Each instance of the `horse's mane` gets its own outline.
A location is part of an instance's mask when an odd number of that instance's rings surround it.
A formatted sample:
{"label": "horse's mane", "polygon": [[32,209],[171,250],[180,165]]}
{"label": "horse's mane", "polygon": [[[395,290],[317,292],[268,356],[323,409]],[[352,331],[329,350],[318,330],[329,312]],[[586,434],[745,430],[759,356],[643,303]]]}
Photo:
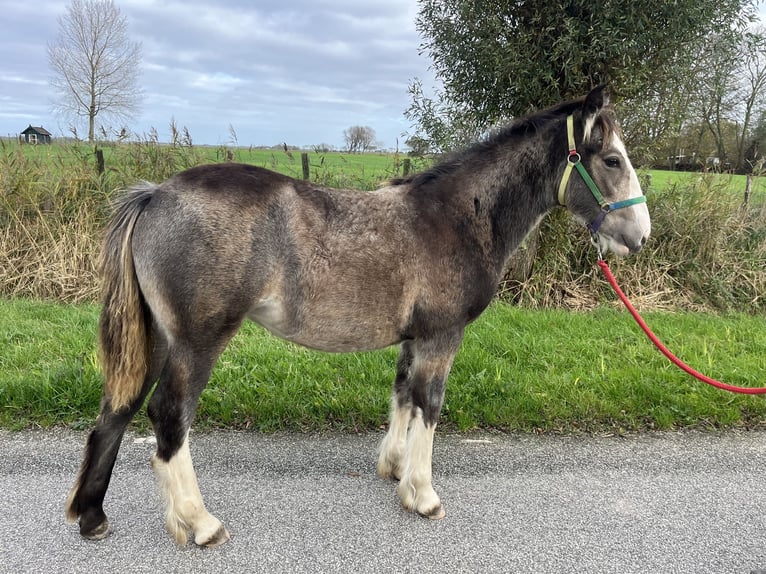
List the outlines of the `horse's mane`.
{"label": "horse's mane", "polygon": [[[580,111],[586,98],[582,97],[518,118],[509,124],[494,131],[485,139],[474,143],[462,150],[449,154],[441,161],[427,170],[407,176],[388,180],[384,185],[393,185],[410,184],[419,186],[452,174],[464,164],[468,159],[483,155],[499,146],[542,130],[552,121]],[[603,146],[607,146],[615,133],[619,133],[619,128],[611,108],[607,106],[602,111],[597,118],[603,137]]]}

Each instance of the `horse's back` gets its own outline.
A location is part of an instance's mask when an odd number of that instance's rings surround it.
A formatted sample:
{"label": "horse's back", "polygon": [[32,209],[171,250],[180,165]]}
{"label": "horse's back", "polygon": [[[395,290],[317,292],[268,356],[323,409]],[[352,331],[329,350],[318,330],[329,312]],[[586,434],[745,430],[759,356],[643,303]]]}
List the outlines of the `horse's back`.
{"label": "horse's back", "polygon": [[247,316],[282,337],[310,347],[332,351],[350,351],[384,347],[423,332],[453,328],[443,321],[463,321],[485,306],[494,291],[493,279],[474,272],[479,254],[469,250],[470,218],[460,228],[453,224],[444,203],[429,203],[427,212],[404,185],[368,192],[323,188],[249,165],[220,164],[193,168],[159,185],[136,226],[133,242],[138,280],[152,309],[165,323],[181,330],[214,330],[219,321],[232,325]]}
{"label": "horse's back", "polygon": [[254,166],[233,164],[194,167],[175,176],[158,186],[136,225],[133,240],[134,259],[139,282],[152,311],[174,336],[217,328],[217,322],[232,324],[247,315],[284,338],[327,350],[348,350],[363,347],[381,347],[397,342],[402,323],[406,321],[401,305],[404,293],[403,249],[408,242],[401,236],[403,212],[398,195],[325,189]]}

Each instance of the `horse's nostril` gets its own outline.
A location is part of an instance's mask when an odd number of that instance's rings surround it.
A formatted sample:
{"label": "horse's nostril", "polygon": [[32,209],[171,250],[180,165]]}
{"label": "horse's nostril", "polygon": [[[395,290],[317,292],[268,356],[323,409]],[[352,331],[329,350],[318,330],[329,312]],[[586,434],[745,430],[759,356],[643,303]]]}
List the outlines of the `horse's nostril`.
{"label": "horse's nostril", "polygon": [[647,236],[643,236],[641,239],[640,244],[642,247],[645,246],[645,245],[647,241]]}

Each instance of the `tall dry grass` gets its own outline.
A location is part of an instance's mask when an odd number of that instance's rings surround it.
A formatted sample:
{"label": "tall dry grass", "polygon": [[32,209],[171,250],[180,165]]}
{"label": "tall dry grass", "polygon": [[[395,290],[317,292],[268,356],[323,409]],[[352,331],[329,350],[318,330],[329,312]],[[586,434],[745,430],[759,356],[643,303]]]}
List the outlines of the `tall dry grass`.
{"label": "tall dry grass", "polygon": [[[142,141],[104,148],[107,170],[99,174],[93,148],[82,144],[52,145],[43,153],[30,154],[16,144],[0,143],[0,295],[77,302],[95,300],[100,289],[96,268],[102,230],[115,192],[142,179],[158,182],[185,168],[210,160],[210,153],[194,147],[187,132],[177,132],[171,124],[172,145],[160,145],[151,133]],[[755,197],[749,206],[741,206],[742,196],[731,191],[724,179],[710,177],[649,192],[648,202],[653,224],[652,238],[640,255],[610,262],[618,280],[639,308],[677,308],[700,310],[766,312],[766,200]],[[528,307],[554,307],[587,308],[613,298],[595,266],[595,256],[586,232],[561,209],[546,218],[539,230],[539,246],[528,281],[504,281],[500,295]],[[232,157],[224,148],[215,157],[222,161]]]}
{"label": "tall dry grass", "polygon": [[96,267],[100,247],[101,231],[109,214],[109,204],[117,191],[142,179],[161,181],[178,171],[205,160],[181,135],[170,145],[161,145],[151,136],[144,141],[101,149],[107,159],[104,173],[99,172],[94,148],[80,143],[46,146],[44,150],[33,153],[19,145],[0,141],[0,296],[19,296],[73,302],[93,301],[100,290]]}
{"label": "tall dry grass", "polygon": [[[766,311],[766,202],[761,198],[746,205],[742,205],[742,196],[732,191],[725,180],[711,176],[683,185],[675,184],[665,189],[649,192],[648,204],[652,220],[652,235],[647,246],[640,254],[622,259],[610,258],[610,265],[624,290],[639,308],[670,308],[690,310],[760,312]],[[612,296],[595,263],[596,253],[590,245],[587,233],[561,210],[553,214],[544,221],[539,230],[539,248],[530,280],[522,282],[506,282],[503,286],[504,295],[525,306],[542,307],[590,307]]]}
{"label": "tall dry grass", "polygon": [[6,296],[22,296],[69,301],[91,300],[98,289],[94,263],[97,255],[97,230],[103,220],[105,197],[103,183],[84,162],[85,156],[77,156],[78,152],[71,149],[44,159],[27,157],[19,147],[2,145],[0,149],[0,184],[2,191],[0,198],[0,293]]}

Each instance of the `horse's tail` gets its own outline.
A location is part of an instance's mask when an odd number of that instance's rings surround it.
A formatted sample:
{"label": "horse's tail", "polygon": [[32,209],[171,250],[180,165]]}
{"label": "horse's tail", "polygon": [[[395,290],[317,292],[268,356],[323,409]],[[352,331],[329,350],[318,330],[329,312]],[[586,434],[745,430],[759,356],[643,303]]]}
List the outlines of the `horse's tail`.
{"label": "horse's tail", "polygon": [[111,220],[106,230],[100,263],[100,269],[103,280],[102,300],[103,306],[100,317],[99,334],[100,360],[105,381],[104,396],[115,412],[131,404],[140,393],[147,371],[153,345],[149,312],[141,294],[135,271],[131,241],[136,221],[150,200],[156,188],[153,184],[143,183],[127,192],[117,203]]}

